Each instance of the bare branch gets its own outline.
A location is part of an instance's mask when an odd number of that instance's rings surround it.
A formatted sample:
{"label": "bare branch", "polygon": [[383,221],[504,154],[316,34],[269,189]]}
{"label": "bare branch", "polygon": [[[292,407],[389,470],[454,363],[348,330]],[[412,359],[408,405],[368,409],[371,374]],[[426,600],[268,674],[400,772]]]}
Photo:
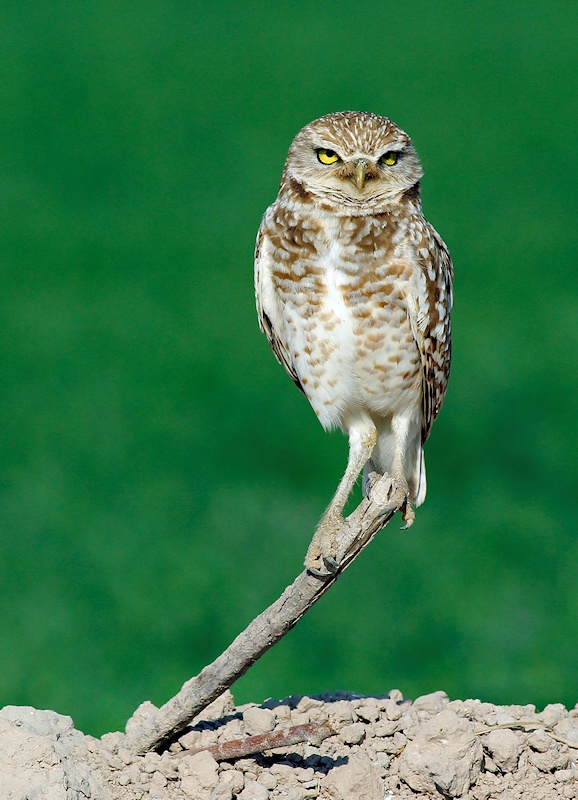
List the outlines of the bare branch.
{"label": "bare branch", "polygon": [[179,693],[158,709],[150,702],[144,702],[127,722],[125,746],[133,753],[139,754],[158,749],[179,734],[194,717],[246,672],[258,659],[296,625],[299,620],[329,588],[371,540],[389,521],[397,509],[387,506],[391,484],[385,475],[372,488],[370,498],[364,500],[346,520],[338,532],[336,540],[339,566],[336,572],[322,579],[303,571],[275,602],[250,623],[247,627],[217,659],[184,684]]}
{"label": "bare branch", "polygon": [[325,722],[313,722],[295,726],[288,729],[233,740],[202,748],[187,749],[174,754],[179,757],[191,756],[207,750],[216,760],[231,760],[257,754],[269,750],[288,746],[304,742],[319,746],[324,739],[337,733],[326,720]]}

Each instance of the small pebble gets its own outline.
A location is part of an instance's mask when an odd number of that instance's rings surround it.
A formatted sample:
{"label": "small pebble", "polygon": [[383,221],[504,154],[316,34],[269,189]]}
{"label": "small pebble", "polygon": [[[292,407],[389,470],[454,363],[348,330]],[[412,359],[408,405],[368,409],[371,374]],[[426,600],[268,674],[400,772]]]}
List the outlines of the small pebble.
{"label": "small pebble", "polygon": [[399,720],[403,714],[403,709],[392,699],[391,699],[385,703],[383,709],[388,720],[393,721]]}
{"label": "small pebble", "polygon": [[573,781],[578,780],[578,775],[576,769],[562,769],[564,770],[559,770],[554,773],[555,780],[558,782],[569,782]]}
{"label": "small pebble", "polygon": [[509,729],[499,729],[490,732],[484,739],[483,743],[484,749],[488,751],[495,763],[502,772],[512,772],[516,769],[522,746],[522,741],[520,735]]}
{"label": "small pebble", "polygon": [[277,720],[282,721],[291,720],[291,710],[289,706],[285,704],[282,704],[272,709],[275,716]]}
{"label": "small pebble", "polygon": [[290,720],[292,726],[308,724],[310,722],[309,713],[303,713],[296,711],[292,711]]}
{"label": "small pebble", "polygon": [[162,787],[166,786],[168,782],[166,776],[159,771],[154,771],[151,776],[151,783],[156,785]]}
{"label": "small pebble", "polygon": [[[220,782],[216,788],[213,791],[210,796],[210,800],[233,800],[233,791],[230,785],[221,783]],[[166,796],[161,800],[166,800]]]}
{"label": "small pebble", "polygon": [[553,727],[558,722],[568,715],[564,706],[560,703],[548,704],[539,715],[540,719],[548,726]]}
{"label": "small pebble", "polygon": [[268,769],[271,773],[279,777],[280,781],[292,775],[294,767],[288,764],[282,763],[275,763]]}
{"label": "small pebble", "polygon": [[415,699],[412,706],[413,711],[425,711],[431,715],[443,710],[449,702],[449,698],[445,692],[441,691],[437,691],[426,695],[421,696]]}
{"label": "small pebble", "polygon": [[233,794],[238,794],[244,787],[244,775],[235,769],[229,769],[220,773],[219,780],[219,784],[227,784],[232,790]]}
{"label": "small pebble", "polygon": [[311,768],[304,768],[296,767],[293,772],[293,776],[301,783],[309,782],[314,776],[314,770]]}
{"label": "small pebble", "polygon": [[275,728],[276,722],[275,714],[271,710],[257,707],[253,707],[246,710],[243,714],[243,723],[247,734],[251,736],[265,734],[270,732]]}
{"label": "small pebble", "polygon": [[342,742],[352,745],[361,743],[364,739],[366,735],[365,726],[361,723],[353,723],[341,729],[339,737]]}
{"label": "small pebble", "polygon": [[375,758],[373,763],[380,769],[384,771],[388,770],[391,764],[391,760],[387,754],[383,753],[378,753]]}
{"label": "small pebble", "polygon": [[363,704],[365,705],[358,706],[355,711],[357,717],[368,722],[374,722],[379,719],[380,713],[380,709],[374,704]]}
{"label": "small pebble", "polygon": [[496,725],[508,725],[515,724],[517,721],[515,717],[511,714],[502,712],[497,714],[496,719]]}
{"label": "small pebble", "polygon": [[245,733],[241,719],[232,719],[223,726],[218,733],[218,739],[220,743],[242,738]]}
{"label": "small pebble", "polygon": [[[568,729],[564,737],[569,741],[573,743],[578,744],[578,726],[573,726]],[[578,759],[578,752],[577,757]],[[572,748],[575,749],[577,748]]]}
{"label": "small pebble", "polygon": [[386,720],[382,720],[373,725],[373,732],[376,737],[386,737],[391,736],[400,729],[400,724],[399,720],[393,721]]}
{"label": "small pebble", "polygon": [[140,767],[141,771],[145,773],[154,773],[158,769],[160,762],[161,758],[158,753],[147,753],[144,757],[143,761]]}
{"label": "small pebble", "polygon": [[244,789],[238,794],[238,800],[267,800],[270,796],[269,789],[253,780],[246,780]]}
{"label": "small pebble", "polygon": [[307,696],[303,696],[297,705],[297,712],[304,713],[314,708],[318,708],[324,706],[324,702],[321,700]]}
{"label": "small pebble", "polygon": [[258,782],[270,791],[276,788],[278,784],[278,780],[271,772],[266,770],[261,773],[258,778]]}
{"label": "small pebble", "polygon": [[554,746],[554,740],[542,729],[537,729],[530,734],[528,738],[528,745],[535,751],[542,753],[546,752]]}

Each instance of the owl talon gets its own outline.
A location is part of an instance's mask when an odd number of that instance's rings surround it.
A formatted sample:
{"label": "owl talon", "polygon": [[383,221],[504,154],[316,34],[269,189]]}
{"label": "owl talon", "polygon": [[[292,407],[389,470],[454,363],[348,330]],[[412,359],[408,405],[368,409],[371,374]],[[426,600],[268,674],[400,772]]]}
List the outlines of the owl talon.
{"label": "owl talon", "polygon": [[323,563],[327,571],[323,571],[313,566],[306,566],[307,571],[312,575],[320,579],[326,579],[333,576],[337,572],[339,565],[335,559],[331,558],[323,558]]}
{"label": "owl talon", "polygon": [[373,495],[375,487],[381,480],[383,476],[376,471],[373,470],[364,474],[362,486],[362,490],[365,497],[373,499]]}
{"label": "owl talon", "polygon": [[330,556],[326,556],[328,557],[323,557],[323,561],[326,568],[330,573],[335,573],[340,565],[337,560]]}
{"label": "owl talon", "polygon": [[415,520],[415,512],[410,502],[406,499],[404,507],[401,509],[402,513],[402,518],[405,523],[401,528],[401,530],[406,530],[410,528],[413,524]]}
{"label": "owl talon", "polygon": [[[323,554],[319,553],[316,558],[310,558],[309,550],[305,562],[305,566],[308,572],[315,577],[322,579],[330,577],[336,573],[339,567],[339,563],[331,556],[324,556]],[[325,571],[317,566],[320,562],[324,565]]]}
{"label": "owl talon", "polygon": [[[343,523],[341,516],[330,516],[323,517],[309,546],[304,563],[307,570],[316,577],[326,578],[332,575],[337,571],[339,564],[335,557],[335,535]],[[322,564],[326,571],[321,568]]]}

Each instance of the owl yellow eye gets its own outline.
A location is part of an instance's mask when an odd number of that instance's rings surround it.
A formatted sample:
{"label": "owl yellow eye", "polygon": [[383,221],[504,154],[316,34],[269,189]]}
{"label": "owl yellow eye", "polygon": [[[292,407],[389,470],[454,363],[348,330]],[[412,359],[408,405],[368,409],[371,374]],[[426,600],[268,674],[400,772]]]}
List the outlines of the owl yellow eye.
{"label": "owl yellow eye", "polygon": [[394,151],[390,151],[381,156],[380,160],[379,158],[380,163],[388,166],[392,166],[396,164],[398,159],[398,153]]}
{"label": "owl yellow eye", "polygon": [[322,164],[329,165],[335,163],[340,160],[339,156],[331,149],[326,149],[320,148],[316,150],[318,159]]}

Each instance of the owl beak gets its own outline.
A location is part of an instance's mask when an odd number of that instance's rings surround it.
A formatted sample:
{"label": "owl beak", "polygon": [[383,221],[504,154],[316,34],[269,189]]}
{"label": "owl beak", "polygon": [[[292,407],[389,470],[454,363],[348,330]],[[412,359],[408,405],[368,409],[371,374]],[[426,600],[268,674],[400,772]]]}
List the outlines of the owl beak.
{"label": "owl beak", "polygon": [[366,180],[367,174],[368,163],[364,160],[359,160],[356,164],[354,175],[354,181],[358,190],[361,191],[363,188]]}

